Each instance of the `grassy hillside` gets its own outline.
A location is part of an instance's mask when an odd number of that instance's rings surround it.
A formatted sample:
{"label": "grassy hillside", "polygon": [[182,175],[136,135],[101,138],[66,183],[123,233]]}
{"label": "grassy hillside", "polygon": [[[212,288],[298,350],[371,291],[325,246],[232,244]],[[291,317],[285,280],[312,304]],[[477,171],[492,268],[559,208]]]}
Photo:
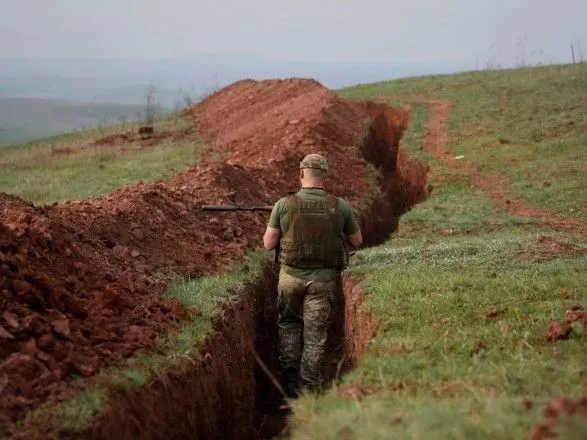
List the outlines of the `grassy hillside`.
{"label": "grassy hillside", "polygon": [[[413,120],[402,144],[409,154],[432,166],[432,196],[401,219],[400,231],[385,244],[357,252],[350,270],[364,279],[365,305],[380,327],[359,366],[322,395],[305,395],[294,403],[291,437],[297,439],[451,438],[519,439],[541,419],[543,407],[553,398],[562,395],[574,398],[586,393],[587,370],[586,329],[574,323],[569,339],[549,344],[543,332],[550,320],[561,321],[567,310],[577,303],[587,307],[587,243],[584,236],[572,230],[555,230],[539,219],[510,214],[493,205],[484,192],[473,186],[471,176],[430,155],[423,147],[432,115],[430,101],[443,100],[450,104],[446,130],[451,150],[481,171],[507,175],[508,191],[560,215],[585,220],[587,115],[587,65],[579,65],[415,78],[343,89],[343,96],[412,106]],[[88,197],[132,181],[166,176],[196,161],[201,144],[196,137],[179,140],[167,139],[153,146],[122,142],[105,148],[92,144],[96,139],[137,128],[131,125],[109,127],[6,148],[0,152],[0,189],[39,203]],[[161,340],[161,353],[186,351],[186,343],[206,331],[228,286],[255,275],[236,268],[232,274],[174,285],[168,294],[205,311],[175,339]],[[105,387],[98,387],[48,410],[59,413],[54,423],[59,427],[80,428],[106,406]],[[179,359],[165,355],[138,352],[136,368],[106,371],[108,387],[137,388]],[[568,417],[555,427],[560,439],[586,439],[587,425],[577,417]],[[183,132],[192,122],[174,116],[158,121],[157,131]],[[47,424],[43,407],[31,414],[25,423]]]}
{"label": "grassy hillside", "polygon": [[0,98],[0,148],[4,145],[79,130],[124,120],[132,120],[141,118],[144,111],[144,106],[132,105],[97,103],[79,103],[45,99],[23,98]]}
{"label": "grassy hillside", "polygon": [[[155,120],[155,132],[164,135],[162,139],[154,141],[136,139],[137,122],[103,126],[97,129],[63,135],[19,145],[11,145],[0,149],[0,191],[15,194],[37,204],[47,204],[57,201],[81,199],[106,193],[113,189],[132,182],[162,178],[170,175],[196,163],[203,143],[193,128],[193,123],[189,117],[173,115]],[[109,142],[108,138],[123,134],[135,136],[131,139]]]}
{"label": "grassy hillside", "polygon": [[[411,105],[415,116],[403,146],[413,155],[433,166],[433,196],[403,217],[399,233],[383,245],[358,252],[351,271],[361,276],[367,295],[365,305],[381,326],[359,366],[323,396],[307,395],[294,403],[293,439],[377,439],[381,438],[520,439],[541,419],[544,406],[557,396],[577,397],[585,393],[587,356],[585,328],[575,323],[569,339],[553,343],[546,342],[544,330],[550,320],[560,321],[574,304],[587,305],[587,243],[584,235],[571,231],[556,231],[537,220],[510,215],[494,207],[482,192],[472,187],[470,177],[427,154],[423,147],[431,100],[448,100],[450,108],[447,130],[451,149],[483,170],[507,174],[511,180],[510,190],[542,207],[585,220],[587,115],[587,65],[416,78],[344,89],[343,96],[361,99],[368,98]],[[553,430],[563,439],[587,438],[587,422],[579,416],[564,417]]]}
{"label": "grassy hillside", "polygon": [[353,99],[371,99],[400,102],[414,106],[416,111],[425,110],[427,100],[447,100],[450,105],[450,116],[447,127],[453,151],[478,165],[480,169],[502,173],[511,178],[513,192],[539,206],[552,209],[562,214],[587,219],[587,200],[583,195],[587,193],[587,174],[584,169],[587,140],[587,62],[576,65],[520,69],[508,71],[484,71],[453,75],[432,76],[365,85],[343,90],[343,96]]}

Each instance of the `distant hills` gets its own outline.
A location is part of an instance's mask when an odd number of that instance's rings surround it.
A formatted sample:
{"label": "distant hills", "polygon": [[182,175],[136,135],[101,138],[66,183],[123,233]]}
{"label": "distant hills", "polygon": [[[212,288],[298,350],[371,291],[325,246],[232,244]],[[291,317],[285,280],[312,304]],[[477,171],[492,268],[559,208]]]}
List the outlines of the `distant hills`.
{"label": "distant hills", "polygon": [[54,134],[121,118],[134,118],[145,105],[145,94],[149,84],[156,87],[155,98],[160,106],[170,109],[185,105],[185,101],[198,101],[202,96],[237,80],[247,78],[257,79],[291,77],[311,77],[332,88],[409,76],[454,72],[472,68],[465,63],[455,61],[414,63],[404,63],[387,60],[369,63],[329,62],[293,62],[268,60],[245,54],[218,55],[212,54],[196,54],[192,57],[155,60],[41,59],[28,59],[8,58],[0,59],[0,143]]}
{"label": "distant hills", "polygon": [[28,97],[74,101],[99,102],[115,102],[135,105],[144,103],[145,88],[152,83],[157,87],[160,104],[166,107],[174,107],[188,94],[194,99],[211,90],[245,78],[259,79],[283,77],[312,77],[332,89],[364,82],[371,82],[407,76],[453,72],[474,67],[458,61],[410,63],[395,62],[388,60],[366,63],[334,62],[296,62],[269,60],[246,54],[218,55],[211,54],[196,54],[191,57],[155,60],[85,59],[22,59],[10,58],[0,59],[0,97]]}
{"label": "distant hills", "polygon": [[107,123],[141,118],[144,106],[117,104],[71,102],[54,100],[30,98],[0,98],[0,146],[29,140],[92,127]]}

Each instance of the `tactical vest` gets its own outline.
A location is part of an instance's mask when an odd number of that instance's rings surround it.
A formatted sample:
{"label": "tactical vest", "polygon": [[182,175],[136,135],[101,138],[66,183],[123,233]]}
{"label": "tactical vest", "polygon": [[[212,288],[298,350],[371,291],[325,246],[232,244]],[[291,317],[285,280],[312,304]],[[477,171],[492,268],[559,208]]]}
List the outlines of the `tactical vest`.
{"label": "tactical vest", "polygon": [[346,250],[342,234],[338,227],[339,207],[338,198],[328,195],[320,200],[304,200],[296,195],[286,198],[286,203],[289,213],[289,229],[283,235],[281,239],[280,263],[297,268],[343,268],[346,264]]}

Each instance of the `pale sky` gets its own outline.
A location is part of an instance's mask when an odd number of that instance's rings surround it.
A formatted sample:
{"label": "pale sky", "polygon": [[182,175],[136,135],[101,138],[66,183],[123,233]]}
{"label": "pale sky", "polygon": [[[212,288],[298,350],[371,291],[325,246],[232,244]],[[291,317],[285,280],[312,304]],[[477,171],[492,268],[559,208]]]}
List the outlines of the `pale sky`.
{"label": "pale sky", "polygon": [[0,58],[99,58],[158,59],[172,57],[188,57],[197,52],[218,54],[245,53],[269,59],[298,61],[419,62],[442,60],[456,60],[482,64],[493,58],[505,66],[522,55],[528,61],[569,62],[571,42],[587,57],[587,0],[268,0],[0,0]]}

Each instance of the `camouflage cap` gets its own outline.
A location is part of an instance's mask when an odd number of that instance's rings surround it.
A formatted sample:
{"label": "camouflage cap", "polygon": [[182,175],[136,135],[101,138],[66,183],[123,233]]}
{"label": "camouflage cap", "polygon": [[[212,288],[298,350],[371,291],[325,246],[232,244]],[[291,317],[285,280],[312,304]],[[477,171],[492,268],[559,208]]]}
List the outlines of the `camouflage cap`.
{"label": "camouflage cap", "polygon": [[300,169],[309,168],[327,171],[328,169],[328,165],[326,159],[322,156],[318,154],[308,154],[300,163]]}

